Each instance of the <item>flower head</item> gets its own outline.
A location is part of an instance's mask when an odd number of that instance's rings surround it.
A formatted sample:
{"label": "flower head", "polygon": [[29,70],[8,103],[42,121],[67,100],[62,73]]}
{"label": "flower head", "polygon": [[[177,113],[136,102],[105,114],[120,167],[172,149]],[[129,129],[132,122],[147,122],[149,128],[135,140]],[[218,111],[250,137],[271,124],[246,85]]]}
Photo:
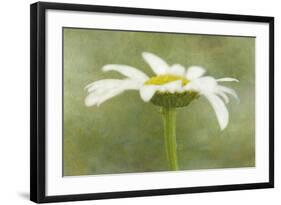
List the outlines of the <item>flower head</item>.
{"label": "flower head", "polygon": [[192,66],[187,69],[179,64],[170,65],[161,58],[151,53],[143,52],[142,55],[147,64],[149,65],[156,75],[152,77],[149,77],[144,73],[136,68],[127,65],[111,64],[106,65],[101,69],[104,71],[117,71],[126,77],[123,79],[106,79],[97,81],[87,85],[88,95],[85,100],[86,106],[98,106],[107,100],[122,93],[127,90],[139,90],[141,99],[146,102],[151,102],[157,105],[167,107],[182,107],[188,105],[193,100],[200,96],[204,96],[210,103],[214,110],[221,129],[222,130],[227,126],[229,117],[228,111],[225,104],[229,102],[228,94],[238,99],[238,97],[234,90],[225,86],[219,84],[219,82],[238,82],[237,79],[227,77],[227,78],[216,79],[210,76],[203,76],[205,73],[205,69],[199,66]]}

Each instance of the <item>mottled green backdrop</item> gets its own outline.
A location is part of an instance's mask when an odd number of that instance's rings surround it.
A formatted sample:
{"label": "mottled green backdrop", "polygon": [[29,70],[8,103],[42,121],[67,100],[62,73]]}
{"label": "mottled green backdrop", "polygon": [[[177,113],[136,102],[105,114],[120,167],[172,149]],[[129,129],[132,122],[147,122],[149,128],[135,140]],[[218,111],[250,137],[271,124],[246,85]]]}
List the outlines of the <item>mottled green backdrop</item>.
{"label": "mottled green backdrop", "polygon": [[142,51],[146,51],[154,53],[165,59],[170,64],[179,63],[187,67],[193,65],[200,65],[207,69],[207,74],[219,78],[227,76],[239,79],[241,83],[229,83],[230,86],[236,90],[240,98],[240,104],[233,100],[227,105],[230,113],[229,125],[224,131],[220,131],[214,111],[207,100],[203,97],[193,102],[187,107],[178,109],[177,118],[177,136],[179,165],[181,170],[223,168],[255,166],[255,38],[249,37],[236,37],[158,33],[96,30],[63,28],[64,41],[63,45],[64,53],[64,128],[63,165],[64,175],[85,175],[117,173],[161,171],[169,170],[166,158],[161,117],[157,107],[149,103],[145,103],[141,100],[137,91],[128,91],[106,102],[99,107],[85,107],[84,102],[87,92],[83,89],[86,85],[94,81],[106,78],[123,78],[120,74],[113,72],[103,73],[100,68],[106,64],[125,64],[139,68],[152,77],[153,73],[141,56]]}

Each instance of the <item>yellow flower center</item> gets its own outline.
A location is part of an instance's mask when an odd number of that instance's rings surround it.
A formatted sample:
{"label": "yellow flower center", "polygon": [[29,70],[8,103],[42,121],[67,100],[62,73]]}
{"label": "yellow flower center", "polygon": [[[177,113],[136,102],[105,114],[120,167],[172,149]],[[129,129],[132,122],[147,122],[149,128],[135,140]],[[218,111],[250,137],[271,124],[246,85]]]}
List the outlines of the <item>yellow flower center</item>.
{"label": "yellow flower center", "polygon": [[146,85],[161,85],[175,81],[179,80],[183,81],[182,82],[183,87],[185,85],[189,82],[186,78],[180,76],[168,74],[163,74],[165,75],[160,75],[152,77],[145,82]]}
{"label": "yellow flower center", "polygon": [[[160,92],[156,92],[152,98],[151,101],[153,104],[164,107],[183,107],[189,105],[190,102],[195,99],[198,98],[198,94],[195,92],[190,91],[187,91],[179,93]],[[187,79],[181,76],[169,74],[163,74],[165,75],[160,75],[152,77],[143,84],[148,85],[159,85],[159,86],[175,81],[181,80],[183,86],[187,85],[190,81]]]}

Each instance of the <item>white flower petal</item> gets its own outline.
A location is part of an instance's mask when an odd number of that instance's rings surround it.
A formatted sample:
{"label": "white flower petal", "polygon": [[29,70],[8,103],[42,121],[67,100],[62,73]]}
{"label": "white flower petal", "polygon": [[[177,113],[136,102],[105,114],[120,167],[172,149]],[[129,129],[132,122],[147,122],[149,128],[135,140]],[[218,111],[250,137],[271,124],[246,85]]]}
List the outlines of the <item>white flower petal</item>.
{"label": "white flower petal", "polygon": [[106,79],[102,80],[96,81],[86,86],[85,89],[87,89],[89,93],[90,92],[91,92],[95,90],[100,88],[104,88],[108,89],[109,88],[113,88],[117,86],[117,85],[123,81],[124,80],[118,79]]}
{"label": "white flower petal", "polygon": [[217,87],[219,91],[232,95],[239,103],[239,98],[235,91],[232,89],[225,86],[218,85]]}
{"label": "white flower petal", "polygon": [[139,70],[133,67],[125,65],[112,64],[108,64],[108,65],[103,66],[102,70],[105,71],[116,71],[124,75],[125,76],[129,77],[129,78],[137,80],[141,82],[144,82],[150,78],[146,75],[146,74]]}
{"label": "white flower petal", "polygon": [[188,83],[184,88],[186,90],[190,90],[198,92],[202,94],[203,93],[215,93],[217,91],[217,87],[218,85],[215,79],[215,78],[208,76],[205,77],[197,78]]}
{"label": "white flower petal", "polygon": [[150,101],[153,96],[157,90],[157,87],[159,86],[148,85],[144,85],[140,90],[140,95],[143,100],[144,101],[146,102]]}
{"label": "white flower petal", "polygon": [[180,80],[176,80],[178,81],[173,81],[165,84],[163,85],[158,86],[157,90],[161,91],[159,92],[164,92],[175,93],[176,91],[180,91],[182,87],[182,81]]}
{"label": "white flower petal", "polygon": [[184,76],[185,72],[185,68],[181,65],[179,64],[175,64],[173,65],[172,65],[168,71],[169,75],[170,74],[181,76]]}
{"label": "white flower petal", "polygon": [[217,92],[217,95],[221,97],[225,102],[225,103],[229,103],[229,99],[227,95],[223,92]]}
{"label": "white flower petal", "polygon": [[215,80],[218,82],[239,82],[239,80],[238,79],[226,77],[227,78],[222,78]]}
{"label": "white flower petal", "polygon": [[186,73],[186,77],[190,80],[196,79],[202,76],[206,72],[205,69],[199,66],[193,66],[189,67]]}
{"label": "white flower petal", "polygon": [[133,89],[131,86],[127,84],[127,85],[125,84],[123,85],[118,88],[110,90],[110,91],[102,96],[98,102],[97,105],[98,106],[107,100],[120,94],[127,90],[132,90],[132,88],[134,91],[134,87]]}
{"label": "white flower petal", "polygon": [[129,79],[125,80],[123,80],[122,87],[127,90],[139,90],[142,86],[143,84],[137,81]]}
{"label": "white flower petal", "polygon": [[145,60],[150,66],[154,73],[158,75],[165,74],[167,73],[169,69],[169,65],[161,58],[157,56],[154,54],[147,52],[143,52],[142,55]]}
{"label": "white flower petal", "polygon": [[218,96],[209,94],[210,95],[204,95],[208,100],[211,104],[216,114],[217,119],[219,123],[221,130],[225,129],[228,123],[229,118],[229,114],[227,109],[225,105],[221,99]]}
{"label": "white flower petal", "polygon": [[94,89],[91,89],[94,87],[91,87],[87,90],[90,90],[90,92],[88,96],[86,97],[85,101],[85,105],[88,106],[92,106],[96,105],[99,106],[99,105],[107,100],[120,94],[126,90],[139,90],[141,86],[141,85],[139,82],[131,80],[132,79],[127,79],[123,80],[119,80],[119,82],[114,84],[104,84],[103,88],[102,86]]}
{"label": "white flower petal", "polygon": [[86,97],[84,102],[87,107],[89,107],[97,104],[98,100],[102,97],[93,93],[90,94],[86,96],[88,97]]}
{"label": "white flower petal", "polygon": [[102,93],[99,93],[95,92],[91,93],[86,97],[85,101],[85,105],[88,106],[92,106],[96,105],[98,106],[102,103],[111,98],[117,96],[117,95],[122,93],[124,90],[120,88],[114,88],[116,89],[111,89],[106,91]]}

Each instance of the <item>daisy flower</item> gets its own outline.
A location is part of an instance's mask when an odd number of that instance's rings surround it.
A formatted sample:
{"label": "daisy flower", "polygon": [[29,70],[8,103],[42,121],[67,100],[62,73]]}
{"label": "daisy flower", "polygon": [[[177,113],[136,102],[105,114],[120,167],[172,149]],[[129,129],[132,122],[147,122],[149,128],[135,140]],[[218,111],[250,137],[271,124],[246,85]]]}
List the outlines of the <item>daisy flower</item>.
{"label": "daisy flower", "polygon": [[127,90],[135,90],[139,91],[141,99],[145,102],[151,102],[156,105],[162,107],[163,120],[164,124],[164,132],[167,156],[171,170],[178,170],[177,162],[175,129],[176,113],[176,108],[186,106],[192,101],[203,95],[210,103],[214,111],[221,130],[227,127],[229,120],[229,114],[226,105],[229,101],[228,94],[237,99],[239,98],[234,90],[218,83],[227,82],[239,82],[237,79],[228,77],[217,79],[210,76],[204,76],[206,70],[199,66],[192,66],[187,69],[183,66],[179,64],[169,65],[166,61],[152,53],[147,52],[143,52],[142,55],[147,64],[149,65],[155,74],[155,76],[150,77],[140,70],[131,66],[126,65],[112,64],[105,65],[102,69],[104,71],[115,71],[124,75],[125,79],[105,79],[94,82],[86,86],[88,93],[85,102],[85,106],[99,106],[104,102],[122,93]]}

